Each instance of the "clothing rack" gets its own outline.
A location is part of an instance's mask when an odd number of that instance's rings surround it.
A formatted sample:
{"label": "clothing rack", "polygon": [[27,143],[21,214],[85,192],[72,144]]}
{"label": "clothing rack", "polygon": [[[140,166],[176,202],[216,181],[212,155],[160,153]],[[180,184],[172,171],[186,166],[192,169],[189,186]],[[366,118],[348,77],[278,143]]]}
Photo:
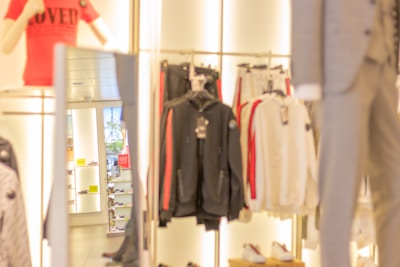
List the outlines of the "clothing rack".
{"label": "clothing rack", "polygon": [[[40,127],[43,134],[45,125],[44,116],[49,115],[54,116],[56,112],[50,111],[45,111],[51,108],[46,108],[45,101],[49,101],[55,99],[54,92],[48,87],[25,87],[27,88],[20,87],[22,88],[10,89],[5,89],[0,91],[0,99],[29,100],[27,101],[34,100],[40,101],[37,106],[36,111],[29,111],[29,108],[16,108],[9,111],[10,107],[3,109],[0,106],[0,116],[41,116],[41,120]],[[45,149],[44,144],[44,135],[42,134],[40,142],[41,142],[41,160],[40,177],[42,177],[40,184],[41,191],[43,192],[44,188],[44,183],[43,179],[44,175],[44,167],[45,161],[43,153]],[[43,263],[43,247],[41,244],[39,249],[40,253],[39,260],[41,266]],[[43,214],[43,207],[44,203],[43,194],[42,192],[40,199],[40,214]],[[40,215],[41,221],[42,226],[43,224],[43,219]]]}
{"label": "clothing rack", "polygon": [[[215,52],[199,50],[195,50],[163,49],[156,51],[161,54],[171,54],[186,55],[190,56],[190,61],[191,65],[194,64],[194,55],[215,55],[220,57],[219,62],[220,66],[222,66],[222,56],[252,57],[261,58],[268,58],[268,66],[271,66],[271,62],[272,58],[279,58],[290,59],[292,55],[288,54],[271,53],[273,52],[271,50],[267,51],[251,53],[249,52]],[[292,252],[297,259],[302,259],[302,230],[303,216],[294,214],[292,217],[292,236],[291,238]],[[214,251],[214,266],[219,267],[220,255],[220,234],[219,230],[215,230],[214,244],[215,248]],[[139,52],[148,52],[150,53],[155,51],[148,49],[140,49]],[[218,49],[222,50],[222,46]]]}

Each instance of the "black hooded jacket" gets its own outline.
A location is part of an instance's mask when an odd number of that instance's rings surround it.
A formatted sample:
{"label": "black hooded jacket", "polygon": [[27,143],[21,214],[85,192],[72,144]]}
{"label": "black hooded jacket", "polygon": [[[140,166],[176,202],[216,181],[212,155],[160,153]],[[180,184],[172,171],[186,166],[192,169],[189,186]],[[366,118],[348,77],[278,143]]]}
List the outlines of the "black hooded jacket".
{"label": "black hooded jacket", "polygon": [[[161,123],[160,176],[160,226],[164,226],[170,221],[171,217],[179,217],[196,216],[200,223],[210,224],[219,222],[220,217],[227,217],[229,221],[237,219],[244,203],[240,142],[239,132],[236,120],[230,107],[220,102],[206,91],[202,90],[197,92],[191,91],[184,96],[166,103],[163,111]],[[203,125],[203,131],[198,127]]]}

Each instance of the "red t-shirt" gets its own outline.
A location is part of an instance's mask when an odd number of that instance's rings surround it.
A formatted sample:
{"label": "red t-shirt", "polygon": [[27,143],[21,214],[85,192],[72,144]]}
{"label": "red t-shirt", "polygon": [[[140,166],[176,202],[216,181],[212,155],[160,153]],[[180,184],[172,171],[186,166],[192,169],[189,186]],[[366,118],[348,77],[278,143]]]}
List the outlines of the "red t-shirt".
{"label": "red t-shirt", "polygon": [[[24,79],[25,85],[41,85],[48,86],[53,84],[53,48],[56,43],[63,43],[74,46],[76,45],[78,21],[81,19],[88,23],[96,19],[99,15],[91,4],[89,0],[44,0],[45,10],[42,14],[37,14],[30,19],[26,31],[27,59],[24,72]],[[11,0],[5,18],[16,20],[21,13],[27,0]]]}

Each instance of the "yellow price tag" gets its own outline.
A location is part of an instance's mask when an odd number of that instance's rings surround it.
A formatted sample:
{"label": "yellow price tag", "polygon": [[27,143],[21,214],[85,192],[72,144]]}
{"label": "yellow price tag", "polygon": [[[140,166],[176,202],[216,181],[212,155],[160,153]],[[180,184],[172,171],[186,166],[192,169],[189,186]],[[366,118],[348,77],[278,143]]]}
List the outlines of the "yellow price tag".
{"label": "yellow price tag", "polygon": [[89,187],[89,193],[97,193],[98,191],[98,186],[96,185],[92,185],[90,186]]}
{"label": "yellow price tag", "polygon": [[80,158],[76,160],[77,166],[85,166],[86,164],[86,159],[84,158]]}

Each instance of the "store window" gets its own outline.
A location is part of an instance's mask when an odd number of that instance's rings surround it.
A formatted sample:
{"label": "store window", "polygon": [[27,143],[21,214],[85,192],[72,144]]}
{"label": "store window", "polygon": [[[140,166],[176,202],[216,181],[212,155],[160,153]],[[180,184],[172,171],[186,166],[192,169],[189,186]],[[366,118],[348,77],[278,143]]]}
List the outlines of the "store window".
{"label": "store window", "polygon": [[[121,127],[120,123],[121,111],[121,107],[110,107],[103,109],[104,131],[106,151],[107,171],[111,171],[111,167],[117,165],[118,161],[118,155],[123,153],[124,147],[124,139],[122,135]],[[109,176],[112,173],[108,173]]]}

